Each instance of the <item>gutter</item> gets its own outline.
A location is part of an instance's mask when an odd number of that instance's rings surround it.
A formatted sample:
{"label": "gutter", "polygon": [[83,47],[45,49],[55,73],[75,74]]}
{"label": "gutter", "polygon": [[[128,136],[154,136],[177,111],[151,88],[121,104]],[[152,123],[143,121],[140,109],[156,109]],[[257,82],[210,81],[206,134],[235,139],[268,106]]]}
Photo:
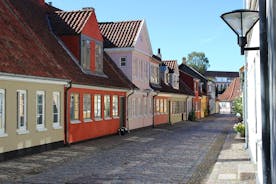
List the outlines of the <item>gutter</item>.
{"label": "gutter", "polygon": [[68,107],[68,93],[69,91],[72,87],[72,81],[69,81],[67,87],[66,85],[65,94],[65,105],[64,109],[65,117],[64,116],[65,125],[64,129],[65,135],[65,143],[66,145],[70,145],[69,140],[69,125],[68,116],[68,112],[67,112],[69,108]]}

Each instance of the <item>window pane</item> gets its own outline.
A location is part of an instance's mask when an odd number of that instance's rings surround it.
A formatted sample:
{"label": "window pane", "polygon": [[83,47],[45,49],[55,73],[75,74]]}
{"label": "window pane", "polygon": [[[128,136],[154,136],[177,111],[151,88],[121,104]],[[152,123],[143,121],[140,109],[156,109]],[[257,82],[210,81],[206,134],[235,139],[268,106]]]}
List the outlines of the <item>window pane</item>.
{"label": "window pane", "polygon": [[89,94],[84,94],[83,99],[83,118],[86,119],[91,119],[91,95]]}
{"label": "window pane", "polygon": [[53,123],[57,123],[57,125],[60,121],[59,119],[60,113],[59,111],[60,107],[60,93],[58,92],[54,92],[53,95]]}
{"label": "window pane", "polygon": [[113,96],[113,116],[118,116],[118,96]]}
{"label": "window pane", "polygon": [[37,120],[37,125],[43,125],[44,123],[44,94],[43,92],[39,92],[38,94],[37,92],[37,110],[36,108],[37,112],[36,110],[37,116],[36,114]]}
{"label": "window pane", "polygon": [[25,91],[17,91],[17,112],[18,124],[18,128],[22,129],[25,128],[26,128],[25,106],[26,95]]}
{"label": "window pane", "polygon": [[94,98],[94,114],[95,118],[101,118],[101,95],[95,95]]}
{"label": "window pane", "polygon": [[104,98],[104,116],[106,117],[110,117],[110,96],[109,95],[105,95]]}
{"label": "window pane", "polygon": [[71,120],[78,120],[79,118],[79,94],[77,93],[72,93],[71,95],[70,110],[70,116]]}
{"label": "window pane", "polygon": [[3,133],[4,131],[4,120],[5,122],[4,117],[4,112],[5,114],[4,109],[4,97],[5,99],[4,95],[4,91],[1,90],[0,93],[0,133]]}

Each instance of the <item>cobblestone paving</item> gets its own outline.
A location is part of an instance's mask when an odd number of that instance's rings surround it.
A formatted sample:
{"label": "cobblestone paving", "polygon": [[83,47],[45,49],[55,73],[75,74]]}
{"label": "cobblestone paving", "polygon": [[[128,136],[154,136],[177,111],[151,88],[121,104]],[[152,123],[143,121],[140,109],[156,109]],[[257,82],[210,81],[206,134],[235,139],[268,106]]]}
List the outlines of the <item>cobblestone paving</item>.
{"label": "cobblestone paving", "polygon": [[0,183],[197,183],[202,180],[214,163],[227,135],[228,130],[231,130],[234,122],[234,117],[223,115],[216,115],[197,122],[183,122],[172,125],[161,126],[153,129],[149,128],[133,131],[125,136],[111,136],[76,144],[55,150],[29,156],[23,157],[0,163]]}

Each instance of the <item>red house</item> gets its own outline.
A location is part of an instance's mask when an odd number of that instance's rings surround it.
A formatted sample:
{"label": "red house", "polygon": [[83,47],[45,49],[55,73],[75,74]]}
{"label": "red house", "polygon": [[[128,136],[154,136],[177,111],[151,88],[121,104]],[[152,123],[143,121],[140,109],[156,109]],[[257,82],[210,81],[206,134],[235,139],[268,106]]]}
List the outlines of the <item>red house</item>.
{"label": "red house", "polygon": [[65,132],[65,142],[72,143],[98,137],[117,133],[119,128],[125,126],[126,110],[126,94],[134,86],[120,71],[107,54],[103,50],[103,39],[99,29],[94,9],[92,8],[88,8],[78,11],[72,11],[68,12],[62,11],[56,11],[51,13],[49,17],[50,26],[57,39],[70,58],[67,64],[68,70],[73,64],[78,71],[67,70],[70,74],[70,78],[73,84],[66,89],[66,114],[67,124]]}

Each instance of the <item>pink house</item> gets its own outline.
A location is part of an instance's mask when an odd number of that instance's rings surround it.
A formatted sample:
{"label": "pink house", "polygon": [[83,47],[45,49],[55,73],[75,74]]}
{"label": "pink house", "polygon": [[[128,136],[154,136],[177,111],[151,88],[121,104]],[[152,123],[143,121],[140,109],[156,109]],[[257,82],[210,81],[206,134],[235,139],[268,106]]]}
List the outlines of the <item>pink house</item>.
{"label": "pink house", "polygon": [[153,62],[152,61],[152,49],[146,24],[144,20],[138,20],[134,21],[112,22],[99,23],[99,26],[104,39],[104,50],[112,59],[131,82],[137,86],[140,89],[131,91],[127,94],[127,102],[128,110],[126,127],[131,130],[132,129],[140,128],[144,127],[151,126],[153,121],[152,111],[153,107],[153,97],[155,94],[151,88],[149,83],[150,79],[151,66],[154,65],[158,68],[158,64]]}

